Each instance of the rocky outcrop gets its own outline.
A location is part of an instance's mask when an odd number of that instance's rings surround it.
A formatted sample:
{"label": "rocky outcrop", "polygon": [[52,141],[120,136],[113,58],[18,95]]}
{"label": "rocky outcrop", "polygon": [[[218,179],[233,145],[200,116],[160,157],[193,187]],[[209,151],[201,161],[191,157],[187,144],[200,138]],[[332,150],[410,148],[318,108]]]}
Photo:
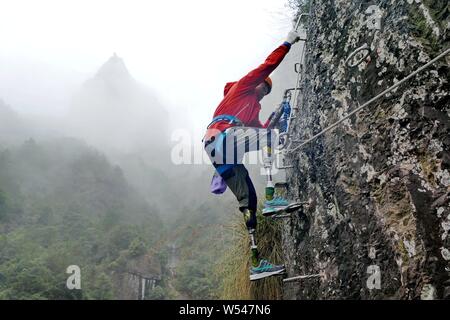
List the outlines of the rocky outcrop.
{"label": "rocky outcrop", "polygon": [[[323,277],[285,284],[284,299],[429,299],[450,297],[450,241],[448,234],[450,227],[450,109],[449,66],[449,55],[391,93],[300,150],[289,154],[287,158],[295,167],[288,172],[291,198],[310,202],[304,213],[284,223],[283,238],[287,268],[290,276],[323,273]],[[295,140],[304,140],[309,138],[396,82],[405,77],[448,47],[450,27],[448,1],[406,1],[394,0],[369,2],[336,0],[332,1],[313,1],[309,23],[308,39],[299,107],[300,116],[295,119],[292,131]],[[344,62],[353,50],[365,44],[370,47],[370,55],[358,66],[350,67]],[[381,12],[380,29],[371,22],[366,11],[370,5],[377,5]]]}

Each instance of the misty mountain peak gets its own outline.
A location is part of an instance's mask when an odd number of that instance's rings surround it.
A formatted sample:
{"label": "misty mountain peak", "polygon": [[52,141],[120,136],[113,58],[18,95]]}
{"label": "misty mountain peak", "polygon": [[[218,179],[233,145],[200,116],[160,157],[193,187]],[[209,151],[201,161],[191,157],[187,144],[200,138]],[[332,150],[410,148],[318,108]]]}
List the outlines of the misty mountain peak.
{"label": "misty mountain peak", "polygon": [[[96,75],[92,78],[87,80],[76,94],[72,98],[69,129],[69,134],[81,138],[90,143],[103,149],[126,150],[127,152],[138,147],[146,148],[150,145],[161,145],[162,137],[167,137],[167,114],[164,107],[158,101],[151,90],[136,81],[126,67],[123,59],[114,53],[99,69]],[[149,123],[154,122],[154,118],[159,120],[149,128]]]}
{"label": "misty mountain peak", "polygon": [[112,56],[101,66],[97,73],[97,77],[100,77],[104,79],[121,78],[126,78],[130,77],[130,74],[122,58],[121,58],[114,52]]}

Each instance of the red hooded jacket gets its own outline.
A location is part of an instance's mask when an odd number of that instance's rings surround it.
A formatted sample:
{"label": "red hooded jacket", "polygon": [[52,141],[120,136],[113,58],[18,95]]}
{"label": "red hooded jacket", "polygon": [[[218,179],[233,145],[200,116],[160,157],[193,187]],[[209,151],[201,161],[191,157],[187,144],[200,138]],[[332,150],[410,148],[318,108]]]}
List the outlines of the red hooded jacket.
{"label": "red hooded jacket", "polygon": [[[290,49],[289,43],[284,43],[272,52],[267,58],[264,63],[257,68],[253,70],[237,82],[230,82],[226,84],[224,91],[224,98],[215,110],[213,118],[220,115],[231,115],[237,117],[245,126],[252,127],[259,127],[264,128],[268,126],[269,120],[263,125],[259,119],[259,115],[261,108],[255,88],[261,83],[272,73],[281,62]],[[206,135],[208,138],[219,130],[222,132],[233,125],[226,121],[221,121],[211,125]]]}

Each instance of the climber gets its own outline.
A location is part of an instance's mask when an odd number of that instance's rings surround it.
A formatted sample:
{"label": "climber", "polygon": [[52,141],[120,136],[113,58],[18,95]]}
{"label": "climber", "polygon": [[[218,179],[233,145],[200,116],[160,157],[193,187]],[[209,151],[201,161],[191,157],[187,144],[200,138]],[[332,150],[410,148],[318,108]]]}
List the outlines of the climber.
{"label": "climber", "polygon": [[[257,199],[256,192],[247,170],[243,164],[234,162],[230,163],[226,161],[222,162],[217,161],[217,154],[221,149],[225,155],[224,139],[236,139],[232,130],[236,127],[246,128],[251,127],[267,131],[267,127],[274,112],[264,125],[259,121],[260,103],[264,96],[270,93],[272,88],[272,81],[269,76],[281,62],[290,49],[291,45],[299,40],[299,34],[293,29],[288,35],[286,41],[271,53],[262,65],[250,72],[238,81],[227,83],[224,90],[224,97],[216,109],[212,120],[203,139],[205,149],[211,159],[216,171],[211,185],[213,193],[223,193],[227,185],[239,201],[239,209],[243,214],[245,223],[249,233],[251,242],[251,257],[252,267],[250,271],[250,281],[286,272],[284,266],[274,265],[263,259],[259,259],[255,238],[255,234],[257,223],[256,215],[257,205]],[[248,141],[246,141],[246,151],[253,151],[248,148]],[[283,199],[276,199],[281,201],[283,206],[285,204]],[[279,207],[281,203],[273,203]],[[262,149],[258,141],[257,146]],[[259,132],[255,135],[259,138]]]}

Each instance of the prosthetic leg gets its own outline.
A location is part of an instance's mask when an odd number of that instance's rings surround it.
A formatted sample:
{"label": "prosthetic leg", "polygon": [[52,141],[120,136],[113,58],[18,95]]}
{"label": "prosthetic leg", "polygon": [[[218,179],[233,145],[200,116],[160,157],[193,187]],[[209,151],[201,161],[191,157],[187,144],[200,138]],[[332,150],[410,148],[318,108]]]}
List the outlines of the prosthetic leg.
{"label": "prosthetic leg", "polygon": [[252,265],[253,267],[257,267],[259,264],[259,254],[258,249],[256,243],[255,234],[256,230],[254,229],[248,229],[251,243],[251,259]]}
{"label": "prosthetic leg", "polygon": [[265,190],[265,196],[267,201],[269,201],[273,200],[274,194],[274,190],[275,190],[272,177],[272,167],[273,163],[272,158],[272,148],[269,146],[264,149],[267,149],[262,151],[264,156],[264,151],[266,151],[265,154],[263,162],[264,164],[264,168],[266,172],[267,182]]}
{"label": "prosthetic leg", "polygon": [[256,213],[246,208],[243,212],[244,216],[244,220],[249,233],[251,248],[251,262],[252,266],[250,269],[250,280],[253,281],[276,275],[281,275],[285,273],[285,269],[284,265],[275,265],[264,259],[260,259],[255,237],[256,229]]}
{"label": "prosthetic leg", "polygon": [[257,267],[259,264],[259,253],[257,248],[255,235],[256,231],[257,222],[256,217],[256,213],[249,209],[244,209],[243,213],[244,221],[246,225],[249,234],[251,249],[251,262],[253,267]]}
{"label": "prosthetic leg", "polygon": [[[263,149],[264,161],[264,167],[266,172],[267,182],[265,190],[265,198],[266,196],[265,206],[262,211],[263,216],[268,217],[285,217],[284,214],[289,214],[296,211],[301,208],[301,203],[296,203],[298,202],[291,203],[281,195],[279,191],[277,193],[275,190],[275,186],[273,182],[272,175],[273,155],[271,146],[266,146],[265,154]],[[278,184],[278,186],[283,185],[287,185],[284,183]]]}
{"label": "prosthetic leg", "polygon": [[[234,193],[240,204],[240,209],[243,214],[244,221],[249,234],[251,257],[250,280],[256,280],[275,275],[281,274],[285,272],[284,266],[280,265],[275,265],[260,257],[256,239],[257,215],[256,217],[257,201],[256,192],[252,183],[244,166],[240,166],[245,153],[253,151],[258,151],[264,148],[270,148],[274,145],[273,140],[278,138],[269,130],[258,128],[251,128],[233,127],[226,130],[229,145],[233,146],[231,150],[235,151],[233,159],[238,165],[233,168],[235,175],[233,175],[226,180],[228,186]],[[270,161],[269,174],[271,180],[271,171],[272,164]],[[271,148],[269,154],[271,159],[272,153]],[[273,185],[271,189],[273,192]]]}
{"label": "prosthetic leg", "polygon": [[[243,210],[244,219],[249,235],[250,241],[251,257],[250,280],[253,281],[276,275],[281,275],[285,273],[285,269],[284,265],[275,265],[264,259],[260,259],[256,239],[256,234],[257,220],[256,213],[247,208]],[[266,198],[273,198],[273,193],[274,189],[272,181],[271,169],[272,165],[271,159],[272,159],[271,149],[270,144],[262,153],[267,152],[267,156],[264,161],[265,165],[268,158],[270,166],[265,166],[268,176],[268,185],[266,189]]]}

